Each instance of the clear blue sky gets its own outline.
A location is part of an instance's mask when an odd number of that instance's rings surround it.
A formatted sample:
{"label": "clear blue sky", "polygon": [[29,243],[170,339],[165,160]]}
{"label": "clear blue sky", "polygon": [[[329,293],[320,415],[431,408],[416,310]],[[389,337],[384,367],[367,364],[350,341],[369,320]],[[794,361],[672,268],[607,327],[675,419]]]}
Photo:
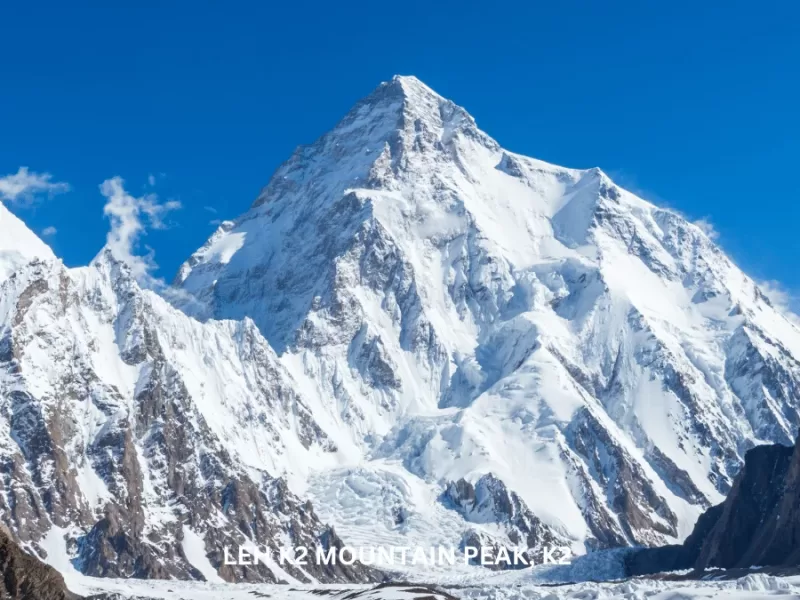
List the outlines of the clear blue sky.
{"label": "clear blue sky", "polygon": [[157,175],[156,190],[162,198],[179,198],[184,208],[170,216],[171,228],[148,234],[163,276],[170,280],[178,265],[211,234],[213,218],[233,218],[246,209],[277,166],[299,143],[308,143],[331,127],[355,101],[395,73],[413,74],[469,110],[483,129],[511,150],[570,167],[600,166],[628,188],[697,219],[707,217],[720,234],[720,242],[742,267],[757,278],[781,280],[788,289],[799,291],[800,221],[800,2],[589,2],[228,2],[169,2],[7,2],[0,9],[0,176],[25,166],[71,184],[70,192],[16,211],[37,231],[53,225],[59,232],[47,240],[69,265],[86,264],[102,246],[107,229],[98,184],[118,174],[133,192],[142,192],[150,174]]}

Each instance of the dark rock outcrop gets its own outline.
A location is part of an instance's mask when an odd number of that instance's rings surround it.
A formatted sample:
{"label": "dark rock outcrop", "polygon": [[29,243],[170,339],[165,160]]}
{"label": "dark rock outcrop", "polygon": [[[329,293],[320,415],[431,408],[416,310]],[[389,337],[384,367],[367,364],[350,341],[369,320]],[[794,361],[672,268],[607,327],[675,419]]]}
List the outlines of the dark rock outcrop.
{"label": "dark rock outcrop", "polygon": [[[140,289],[127,268],[105,252],[86,273],[70,274],[59,264],[35,263],[0,285],[0,293],[12,324],[0,345],[0,404],[0,423],[10,434],[0,446],[0,520],[14,541],[37,553],[52,526],[69,530],[63,541],[75,567],[85,575],[97,577],[196,580],[208,578],[186,555],[191,546],[224,581],[280,583],[283,574],[262,561],[231,565],[224,553],[250,548],[278,560],[284,543],[314,551],[344,544],[316,514],[312,505],[292,493],[284,481],[261,468],[244,466],[242,456],[224,443],[234,432],[216,426],[213,420],[224,414],[243,428],[253,422],[261,435],[254,445],[277,455],[284,450],[279,430],[291,426],[303,447],[318,446],[323,453],[335,449],[300,398],[266,342],[249,322],[216,328],[205,361],[224,343],[234,371],[247,370],[246,392],[218,411],[203,412],[202,402],[208,392],[194,386],[173,350],[186,344],[176,323],[192,328],[191,322]],[[382,581],[384,575],[359,563],[322,565],[310,560],[304,567],[286,563],[284,571],[301,582],[341,583]],[[134,376],[127,384],[115,377],[120,371]],[[102,354],[115,357],[109,370]],[[88,315],[95,329],[75,315]],[[34,387],[47,378],[53,386]]]}
{"label": "dark rock outcrop", "polygon": [[744,467],[736,479],[729,495],[723,503],[707,510],[699,519],[693,532],[682,545],[640,550],[631,554],[626,561],[626,568],[629,575],[640,575],[673,570],[693,569],[699,571],[711,568],[742,569],[755,566],[768,567],[800,567],[800,440],[794,447],[767,445],[753,448],[746,454]]}
{"label": "dark rock outcrop", "polygon": [[25,552],[15,544],[11,537],[4,528],[0,526],[0,594],[0,598],[7,600],[77,600],[78,597],[69,592],[61,575],[54,569]]}
{"label": "dark rock outcrop", "polygon": [[478,525],[486,524],[497,526],[505,535],[501,538],[478,528],[468,529],[464,534],[461,541],[461,548],[493,548],[491,555],[494,561],[503,548],[512,556],[514,548],[526,548],[525,559],[519,563],[498,561],[492,567],[500,569],[507,568],[525,568],[529,563],[541,564],[543,551],[554,552],[568,544],[559,534],[548,527],[531,511],[522,499],[499,479],[490,473],[484,475],[473,484],[463,479],[449,483],[442,497],[442,501],[449,507],[457,511],[469,522]]}

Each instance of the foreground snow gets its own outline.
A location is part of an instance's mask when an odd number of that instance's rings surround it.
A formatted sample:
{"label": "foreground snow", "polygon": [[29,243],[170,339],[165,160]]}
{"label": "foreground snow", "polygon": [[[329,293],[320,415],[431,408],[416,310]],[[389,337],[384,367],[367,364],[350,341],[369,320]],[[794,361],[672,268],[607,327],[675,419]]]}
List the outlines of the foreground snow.
{"label": "foreground snow", "polygon": [[84,578],[79,582],[72,581],[71,590],[82,595],[116,593],[125,598],[148,598],[170,600],[184,599],[201,600],[251,600],[264,597],[289,600],[317,600],[322,597],[334,600],[410,600],[414,599],[445,600],[452,597],[464,600],[644,600],[680,600],[705,599],[756,600],[771,598],[800,598],[800,577],[780,578],[755,574],[733,581],[670,582],[644,579],[610,583],[584,583],[565,585],[540,585],[524,583],[491,584],[436,587],[427,585],[403,584],[387,586],[361,585],[283,585],[249,584],[216,584],[192,582],[98,579]]}

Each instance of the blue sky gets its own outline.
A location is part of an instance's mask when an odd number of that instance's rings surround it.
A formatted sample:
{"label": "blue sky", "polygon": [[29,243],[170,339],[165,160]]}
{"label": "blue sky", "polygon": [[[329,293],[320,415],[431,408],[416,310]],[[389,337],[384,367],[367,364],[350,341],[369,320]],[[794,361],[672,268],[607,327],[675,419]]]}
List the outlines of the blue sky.
{"label": "blue sky", "polygon": [[100,183],[119,175],[131,193],[156,192],[162,202],[178,200],[183,208],[158,215],[166,227],[149,231],[143,240],[154,249],[158,275],[171,279],[179,265],[215,228],[209,221],[240,215],[295,145],[311,142],[335,123],[355,101],[395,73],[413,74],[472,112],[480,126],[509,149],[569,167],[601,167],[623,185],[649,199],[714,224],[721,244],[743,268],[759,280],[778,280],[793,293],[800,291],[800,235],[800,185],[796,170],[800,157],[800,2],[502,2],[195,3],[172,0],[168,2],[14,2],[2,7],[0,45],[0,176],[17,172],[21,165],[70,186],[31,202],[7,202],[34,230],[57,229],[47,240],[68,265],[86,264],[103,245],[108,229]]}

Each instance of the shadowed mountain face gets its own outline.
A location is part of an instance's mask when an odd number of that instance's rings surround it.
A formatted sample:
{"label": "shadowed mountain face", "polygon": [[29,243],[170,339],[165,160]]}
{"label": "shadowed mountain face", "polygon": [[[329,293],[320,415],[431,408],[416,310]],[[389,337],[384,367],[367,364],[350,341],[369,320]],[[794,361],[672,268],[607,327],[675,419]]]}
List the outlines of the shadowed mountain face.
{"label": "shadowed mountain face", "polygon": [[635,575],[690,568],[701,570],[712,568],[736,569],[756,566],[769,567],[800,567],[800,441],[793,447],[778,445],[761,446],[751,450],[746,454],[744,467],[736,479],[729,495],[723,503],[711,508],[701,516],[693,532],[683,545],[641,550],[627,557],[627,566],[630,574]]}

